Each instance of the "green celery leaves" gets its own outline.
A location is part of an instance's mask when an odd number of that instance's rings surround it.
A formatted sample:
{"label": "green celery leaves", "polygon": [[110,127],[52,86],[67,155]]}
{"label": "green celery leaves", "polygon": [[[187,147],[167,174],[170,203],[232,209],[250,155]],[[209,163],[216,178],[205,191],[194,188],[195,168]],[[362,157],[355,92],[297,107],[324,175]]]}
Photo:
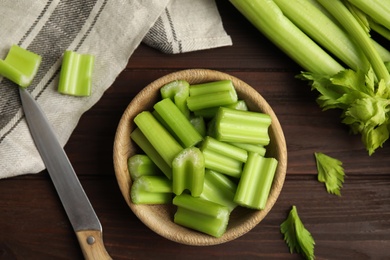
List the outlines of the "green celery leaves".
{"label": "green celery leaves", "polygon": [[342,166],[342,162],[336,159],[322,153],[318,152],[314,153],[316,161],[318,173],[318,181],[325,183],[326,188],[329,193],[334,194],[338,196],[341,196],[340,190],[343,184],[345,175],[344,170]]}
{"label": "green celery leaves", "polygon": [[307,259],[315,259],[314,252],[314,248],[315,242],[312,236],[308,230],[304,226],[298,215],[297,211],[296,206],[292,206],[292,208],[287,218],[280,226],[281,233],[284,235],[284,239],[287,244],[289,248],[291,253],[295,252],[303,255]]}

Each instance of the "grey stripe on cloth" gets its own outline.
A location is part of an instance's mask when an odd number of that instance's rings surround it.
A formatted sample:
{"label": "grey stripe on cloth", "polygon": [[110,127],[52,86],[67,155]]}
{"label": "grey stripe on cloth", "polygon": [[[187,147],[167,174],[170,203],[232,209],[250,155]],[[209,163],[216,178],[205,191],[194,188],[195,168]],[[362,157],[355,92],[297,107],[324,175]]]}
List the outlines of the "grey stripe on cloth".
{"label": "grey stripe on cloth", "polygon": [[224,30],[222,22],[220,18],[215,1],[205,0],[173,0],[170,3],[157,21],[148,33],[143,40],[144,43],[165,53],[174,54],[194,51],[232,45],[231,39]]}
{"label": "grey stripe on cloth", "polygon": [[[0,17],[2,24],[0,28],[0,59],[4,58],[12,44],[16,44],[42,56],[42,62],[37,74],[28,90],[41,106],[57,134],[61,145],[65,145],[83,113],[93,106],[113,83],[118,75],[126,66],[131,55],[148,33],[154,35],[157,49],[164,42],[168,42],[165,52],[176,53],[225,46],[231,44],[230,38],[223,29],[214,1],[158,0],[111,1],[107,0],[43,0],[39,1],[21,0],[0,0]],[[0,179],[30,173],[41,172],[45,167],[34,144],[24,118],[17,86],[6,79],[0,78]],[[76,97],[58,94],[57,88],[62,56],[66,49],[95,55],[95,64],[92,82],[92,94],[88,97]],[[191,3],[200,12],[200,2],[206,10],[214,15],[210,21],[218,24],[218,31],[210,38],[209,32],[205,30],[192,39],[185,37],[177,23],[184,21],[176,18],[179,13],[185,13]],[[199,13],[186,22],[191,25],[197,20],[203,21],[205,17]],[[182,1],[187,4],[178,5]],[[147,41],[152,45],[152,41]]]}

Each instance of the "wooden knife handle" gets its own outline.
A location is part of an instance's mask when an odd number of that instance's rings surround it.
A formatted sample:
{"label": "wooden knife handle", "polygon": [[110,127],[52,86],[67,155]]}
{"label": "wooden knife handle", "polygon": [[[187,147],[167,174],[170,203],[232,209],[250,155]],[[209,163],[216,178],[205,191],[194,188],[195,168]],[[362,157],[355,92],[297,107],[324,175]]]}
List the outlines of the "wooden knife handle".
{"label": "wooden knife handle", "polygon": [[103,241],[102,237],[102,233],[100,231],[90,230],[85,230],[81,231],[77,231],[76,234],[83,253],[85,259],[88,260],[95,260],[97,259],[101,260],[112,259],[106,250]]}

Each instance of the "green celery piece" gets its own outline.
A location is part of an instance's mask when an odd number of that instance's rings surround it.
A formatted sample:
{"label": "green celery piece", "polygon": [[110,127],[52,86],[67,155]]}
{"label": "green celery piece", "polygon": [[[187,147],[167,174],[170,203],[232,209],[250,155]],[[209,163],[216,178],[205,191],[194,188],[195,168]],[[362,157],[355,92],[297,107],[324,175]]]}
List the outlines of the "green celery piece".
{"label": "green celery piece", "polygon": [[58,88],[58,92],[63,94],[77,96],[88,96],[91,94],[92,82],[92,76],[94,65],[95,56],[88,54],[80,54],[73,51],[68,50],[64,52],[59,81]]}
{"label": "green celery piece", "polygon": [[229,143],[231,144],[242,149],[246,150],[248,152],[253,152],[257,153],[262,156],[264,156],[266,152],[266,148],[262,145],[251,144],[243,143]]}
{"label": "green celery piece", "polygon": [[190,114],[190,112],[187,106],[187,99],[189,96],[189,86],[190,86],[188,82],[184,80],[176,80],[166,84],[160,89],[160,94],[161,92],[162,99],[169,98],[170,98],[184,115],[188,118],[189,118]]}
{"label": "green celery piece", "polygon": [[323,12],[323,8],[319,8],[317,4],[313,3],[313,1],[303,0],[297,0],[293,1],[289,0],[274,0],[284,14],[296,25],[304,32],[321,46],[337,57],[352,69],[356,70],[358,69],[367,70],[368,62],[366,58],[362,52],[350,38],[348,34],[337,24]]}
{"label": "green celery piece", "polygon": [[160,155],[169,166],[172,167],[172,162],[176,155],[180,153],[183,149],[182,147],[175,139],[157,120],[150,111],[143,111],[137,115],[134,119],[135,123],[150,143],[154,148]]}
{"label": "green celery piece", "polygon": [[203,191],[199,197],[225,206],[229,209],[229,212],[233,211],[237,206],[238,204],[233,201],[235,193],[237,188],[237,184],[232,181],[229,177],[225,175],[209,169],[206,169],[205,173],[205,177]]}
{"label": "green celery piece", "polygon": [[[205,118],[209,118],[209,119],[214,117],[218,111],[219,107],[211,107],[213,108],[209,108],[197,110],[194,111],[194,115],[197,116],[201,116]],[[226,107],[238,110],[242,110],[247,111],[248,109],[248,108],[245,101],[243,100],[238,100],[238,101],[232,104],[224,106],[225,107]]]}
{"label": "green celery piece", "polygon": [[235,178],[240,178],[242,170],[243,163],[230,157],[223,155],[218,152],[211,150],[204,150],[202,151],[205,161],[205,167],[212,170],[228,175]]}
{"label": "green celery piece", "polygon": [[199,84],[190,85],[190,95],[187,99],[187,105],[190,111],[194,111],[204,109],[228,105],[235,104],[238,100],[237,94],[232,81],[228,80],[221,80],[219,81],[215,81]]}
{"label": "green celery piece", "polygon": [[0,75],[1,75],[15,83],[21,87],[25,88],[30,85],[38,70],[42,59],[40,55],[34,53],[27,50],[16,45],[12,45],[5,59],[0,61]]}
{"label": "green celery piece", "polygon": [[390,22],[389,18],[390,8],[390,4],[388,1],[378,0],[369,0],[371,1],[363,0],[348,0],[350,3],[357,7],[365,13],[367,14],[378,23],[390,30]]}
{"label": "green celery piece", "polygon": [[328,10],[339,22],[350,35],[355,42],[360,47],[370,63],[379,81],[380,80],[384,80],[386,86],[390,86],[390,75],[383,61],[378,52],[375,48],[370,37],[354,16],[343,3],[339,0],[334,0],[330,1],[326,0],[318,0],[318,2]]}
{"label": "green celery piece", "polygon": [[268,129],[271,124],[271,119],[269,115],[263,113],[251,111],[246,111],[236,110],[228,108],[220,107],[218,112],[215,118],[215,132],[213,137],[219,141],[243,143],[259,144],[264,145],[268,145],[270,141],[270,138],[268,133]]}
{"label": "green celery piece", "polygon": [[324,183],[326,187],[328,193],[336,195],[341,196],[340,190],[343,184],[345,175],[344,170],[342,166],[342,162],[323,153],[315,152],[314,155],[315,155],[316,163],[318,174],[318,181]]}
{"label": "green celery piece", "polygon": [[291,254],[295,252],[303,255],[306,259],[311,260],[315,260],[314,250],[315,242],[312,236],[308,230],[304,226],[298,214],[297,209],[295,205],[293,205],[286,220],[280,225],[280,229],[282,234],[284,235],[284,239],[289,248]]}
{"label": "green celery piece", "polygon": [[190,192],[193,197],[199,197],[203,190],[205,170],[205,162],[204,157],[202,153],[199,148],[195,147],[189,147],[191,148],[186,148],[175,157],[172,163],[172,179],[173,193],[177,195],[182,194],[186,189]]}
{"label": "green celery piece", "polygon": [[143,154],[136,154],[128,158],[128,169],[132,180],[134,180],[144,175],[161,175],[162,173],[160,169],[157,166],[147,155]]}
{"label": "green celery piece", "polygon": [[209,136],[207,136],[202,143],[200,147],[201,150],[203,151],[207,150],[216,152],[222,155],[242,162],[246,162],[248,156],[248,152],[245,150],[231,144],[219,141]]}
{"label": "green celery piece", "polygon": [[135,179],[131,187],[130,195],[133,203],[136,204],[167,204],[172,202],[173,193],[172,192],[172,185],[170,181],[164,176],[149,176],[145,175]]}
{"label": "green celery piece", "polygon": [[304,70],[321,75],[333,75],[344,69],[333,57],[332,57],[321,48],[286,17],[274,1],[266,0],[229,0],[253,25],[286,54],[301,66]]}
{"label": "green celery piece", "polygon": [[172,176],[172,169],[171,167],[163,158],[148,140],[138,127],[130,134],[131,139],[143,150],[143,151],[158,167],[166,176],[170,180]]}
{"label": "green celery piece", "polygon": [[173,102],[170,98],[165,98],[154,105],[155,112],[160,116],[157,118],[163,121],[162,123],[183,147],[191,147],[197,144],[202,141],[203,137],[201,135],[179,109]]}
{"label": "green celery piece", "polygon": [[227,226],[229,220],[230,212],[228,208],[222,205],[200,198],[193,197],[187,194],[182,194],[177,196],[173,200],[173,204],[177,206],[177,210],[174,216],[174,222],[185,227],[216,237],[221,237],[225,233]]}
{"label": "green celery piece", "polygon": [[190,122],[198,132],[203,138],[206,136],[206,130],[207,132],[206,125],[204,118],[200,116],[190,116]]}
{"label": "green celery piece", "polygon": [[276,170],[278,162],[275,158],[267,158],[263,157],[256,153],[250,152],[248,158],[248,159],[244,166],[234,199],[235,202],[242,206],[255,209],[264,209],[266,205]]}

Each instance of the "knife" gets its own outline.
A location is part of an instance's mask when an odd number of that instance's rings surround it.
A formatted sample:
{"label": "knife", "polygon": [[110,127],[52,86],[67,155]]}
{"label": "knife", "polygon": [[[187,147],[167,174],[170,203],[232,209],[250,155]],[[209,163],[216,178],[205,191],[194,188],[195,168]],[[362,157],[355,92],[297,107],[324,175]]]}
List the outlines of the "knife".
{"label": "knife", "polygon": [[30,131],[36,146],[48,171],[57,192],[77,237],[85,259],[111,259],[103,244],[102,231],[102,226],[89,200],[84,191],[65,152],[61,146],[54,132],[43,111],[35,100],[25,88],[18,87],[26,120]]}

